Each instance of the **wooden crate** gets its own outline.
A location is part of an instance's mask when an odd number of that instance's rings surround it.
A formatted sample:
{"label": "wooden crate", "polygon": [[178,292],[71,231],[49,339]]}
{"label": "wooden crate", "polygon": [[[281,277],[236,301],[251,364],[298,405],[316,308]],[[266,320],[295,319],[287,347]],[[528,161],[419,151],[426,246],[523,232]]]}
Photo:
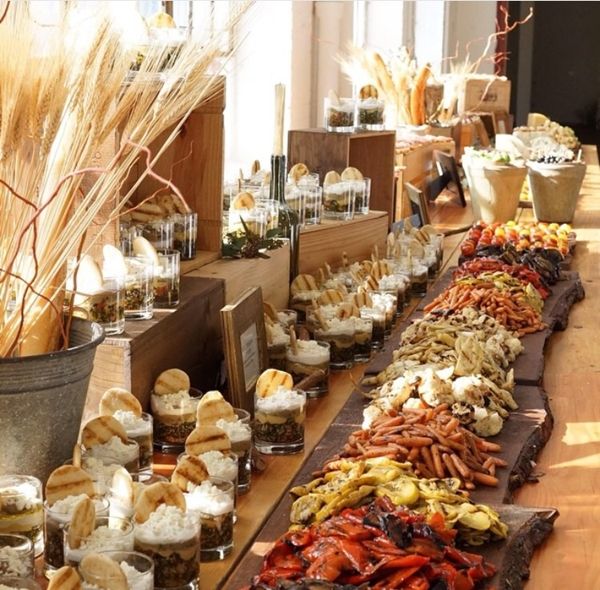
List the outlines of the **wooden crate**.
{"label": "wooden crate", "polygon": [[204,266],[188,274],[191,277],[203,277],[218,278],[224,280],[225,298],[225,303],[229,304],[234,302],[244,291],[253,286],[261,286],[263,294],[263,300],[271,302],[277,308],[282,309],[288,307],[289,289],[289,246],[287,242],[282,248],[268,252],[269,259],[222,259]]}
{"label": "wooden crate", "polygon": [[300,235],[299,269],[301,273],[309,273],[316,274],[319,268],[324,266],[325,261],[335,268],[340,267],[342,252],[346,252],[351,261],[358,261],[369,258],[376,244],[381,255],[385,254],[386,240],[388,229],[388,214],[384,211],[371,211],[368,215],[355,217],[352,221],[324,221],[321,225],[309,226],[302,229]]}
{"label": "wooden crate", "polygon": [[[223,88],[212,98],[189,115],[176,138],[165,151],[154,167],[155,172],[173,182],[179,189],[193,211],[198,212],[198,224],[197,255],[194,260],[181,262],[182,274],[220,258],[221,244],[224,160],[224,125],[225,91],[223,78]],[[114,134],[108,138],[103,146],[93,157],[93,165],[102,165],[108,163],[116,152],[120,139]],[[147,176],[136,190],[131,199],[136,204],[164,186],[153,178]],[[101,247],[103,243],[118,244],[118,219],[104,233],[92,252],[95,257],[101,258]],[[121,194],[126,194],[137,181],[145,166],[145,153],[134,165],[121,190]],[[89,236],[95,236],[114,208],[112,204],[102,211],[90,229]],[[171,126],[149,146],[154,155],[172,130]]]}
{"label": "wooden crate", "polygon": [[330,170],[341,172],[348,166],[357,167],[366,177],[371,178],[371,209],[386,212],[391,216],[394,210],[394,163],[395,131],[342,133],[332,133],[322,129],[309,129],[307,130],[290,130],[288,134],[288,165],[304,162],[312,172],[318,172],[322,181],[326,173]]}
{"label": "wooden crate", "polygon": [[437,176],[437,171],[433,159],[433,152],[438,150],[455,156],[455,142],[449,138],[447,140],[421,145],[405,153],[398,153],[396,157],[397,173],[397,183],[396,187],[397,193],[396,204],[393,221],[398,221],[410,215],[410,207],[404,185],[407,181],[425,192],[429,181]]}
{"label": "wooden crate", "polygon": [[181,303],[173,310],[156,310],[153,319],[145,321],[127,321],[125,334],[117,337],[107,337],[97,350],[84,413],[84,420],[97,413],[99,400],[104,391],[110,387],[119,386],[130,390],[147,407],[150,392],[157,376],[165,369],[177,367],[189,373],[193,385],[202,389],[213,388],[223,355],[219,313],[224,304],[224,284],[219,280],[196,277],[183,277],[181,281]]}
{"label": "wooden crate", "polygon": [[464,79],[459,89],[457,108],[459,115],[469,111],[503,111],[508,112],[510,109],[510,102],[511,84],[510,80],[499,78],[490,81],[489,79],[476,77]]}

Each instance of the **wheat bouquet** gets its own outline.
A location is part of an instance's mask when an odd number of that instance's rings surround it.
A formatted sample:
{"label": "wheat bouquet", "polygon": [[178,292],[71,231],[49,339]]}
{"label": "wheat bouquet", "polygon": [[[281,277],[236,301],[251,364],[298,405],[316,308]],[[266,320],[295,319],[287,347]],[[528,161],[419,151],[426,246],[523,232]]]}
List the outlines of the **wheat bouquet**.
{"label": "wheat bouquet", "polygon": [[[136,64],[137,49],[126,46],[107,9],[94,13],[93,34],[84,39],[77,34],[76,9],[68,2],[58,26],[41,28],[32,18],[26,1],[0,5],[0,208],[0,357],[46,353],[67,346],[68,321],[65,328],[63,307],[67,260],[74,253],[81,255],[86,231],[101,209],[110,206],[111,213],[105,223],[112,224],[138,184],[125,194],[119,192],[131,168],[141,158],[147,166],[138,183],[148,174],[153,174],[152,166],[176,136],[187,114],[216,93],[223,62],[219,34],[201,46],[192,40],[182,40],[174,52],[172,45],[158,44],[144,46],[144,59]],[[119,144],[114,158],[102,168],[90,165],[94,152],[118,130]],[[169,128],[174,128],[160,148],[151,153],[147,146]],[[229,33],[246,6],[238,4],[224,35]],[[80,189],[85,178],[86,193]]]}

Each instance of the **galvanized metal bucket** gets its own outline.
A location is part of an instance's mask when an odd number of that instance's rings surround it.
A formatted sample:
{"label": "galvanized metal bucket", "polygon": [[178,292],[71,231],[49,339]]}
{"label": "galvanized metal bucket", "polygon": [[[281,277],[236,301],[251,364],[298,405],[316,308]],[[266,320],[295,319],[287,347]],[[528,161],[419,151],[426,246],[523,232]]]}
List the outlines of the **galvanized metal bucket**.
{"label": "galvanized metal bucket", "polygon": [[51,471],[71,457],[78,435],[96,348],[105,339],[102,327],[98,324],[74,318],[71,327],[69,349],[42,355],[0,359],[0,474],[24,474],[33,475],[45,482]]}

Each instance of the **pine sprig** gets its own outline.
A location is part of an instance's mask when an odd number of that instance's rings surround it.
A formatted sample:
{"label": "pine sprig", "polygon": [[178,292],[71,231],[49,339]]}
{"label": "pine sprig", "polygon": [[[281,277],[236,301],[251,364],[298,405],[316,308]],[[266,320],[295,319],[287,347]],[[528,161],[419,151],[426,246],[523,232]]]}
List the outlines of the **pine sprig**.
{"label": "pine sprig", "polygon": [[240,220],[244,229],[226,233],[222,243],[222,253],[223,257],[234,258],[258,258],[267,259],[270,257],[263,251],[279,249],[283,244],[283,240],[277,239],[278,231],[277,229],[268,230],[264,238],[251,230],[242,218]]}

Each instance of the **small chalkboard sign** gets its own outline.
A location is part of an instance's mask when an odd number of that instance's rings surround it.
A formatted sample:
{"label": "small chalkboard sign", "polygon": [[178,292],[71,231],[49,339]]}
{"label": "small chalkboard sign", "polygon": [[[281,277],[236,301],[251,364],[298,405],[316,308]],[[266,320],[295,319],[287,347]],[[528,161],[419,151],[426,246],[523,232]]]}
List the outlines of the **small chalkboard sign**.
{"label": "small chalkboard sign", "polygon": [[244,409],[253,414],[254,406],[254,391],[256,382],[260,374],[267,368],[268,362],[267,342],[263,314],[263,306],[262,291],[260,287],[255,287],[246,291],[236,302],[221,309],[221,321],[228,372],[229,392],[230,401],[235,407]]}

